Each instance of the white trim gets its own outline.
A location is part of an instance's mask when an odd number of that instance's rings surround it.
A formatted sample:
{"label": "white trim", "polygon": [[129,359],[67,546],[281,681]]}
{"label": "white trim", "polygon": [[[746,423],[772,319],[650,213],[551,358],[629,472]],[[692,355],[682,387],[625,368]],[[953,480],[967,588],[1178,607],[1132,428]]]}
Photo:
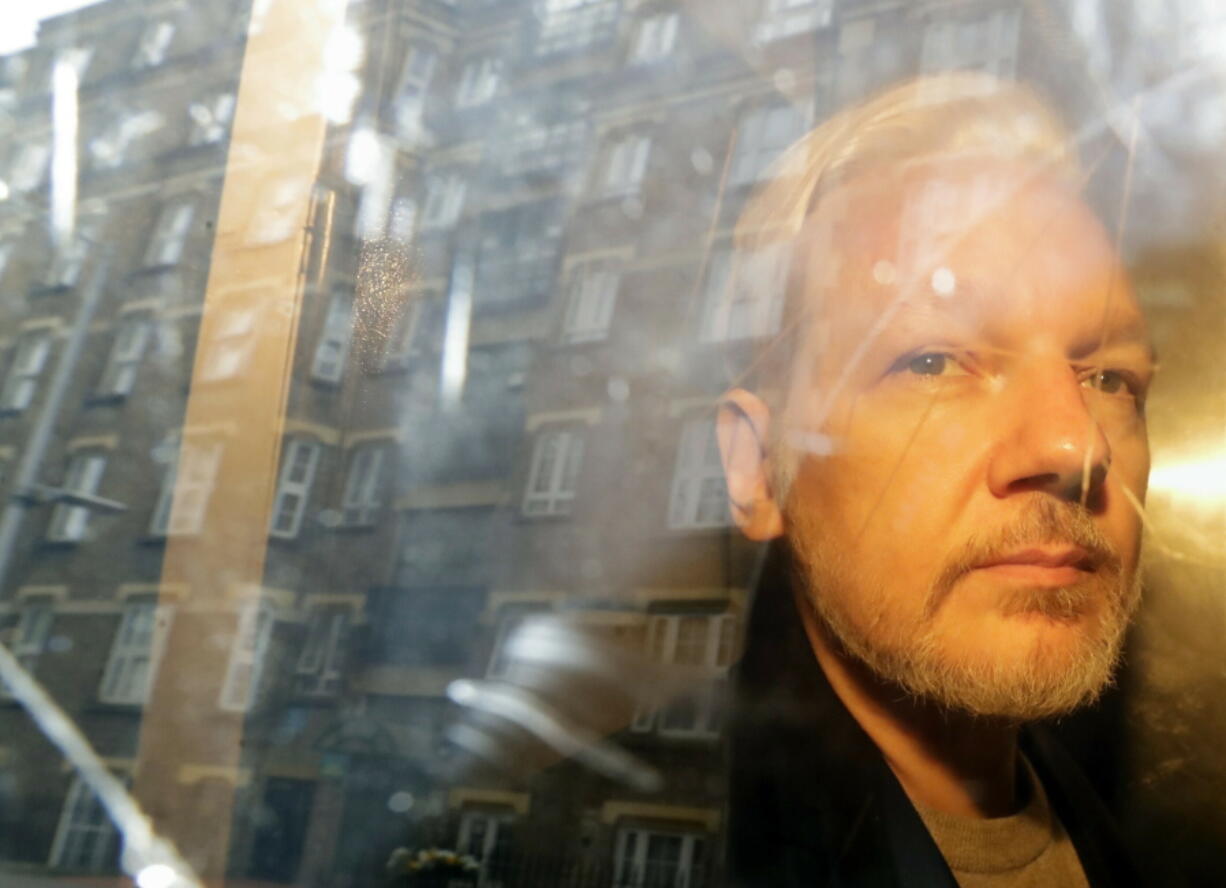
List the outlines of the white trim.
{"label": "white trim", "polygon": [[312,362],[311,375],[314,380],[338,384],[343,376],[352,336],[352,303],[347,291],[339,290],[334,293],[321,327]]}
{"label": "white trim", "polygon": [[571,511],[580,474],[584,445],[584,433],[582,429],[570,427],[541,431],[535,442],[522,508],[525,515],[535,517],[568,515]]}
{"label": "white trim", "polygon": [[146,268],[161,268],[177,265],[182,258],[188,236],[189,236],[196,209],[194,200],[187,198],[180,198],[165,202],[160,208],[151,233],[148,246],[145,253],[144,262]]}
{"label": "white trim", "polygon": [[52,332],[44,328],[34,328],[23,333],[17,342],[3,388],[0,392],[0,411],[21,412],[30,406],[36,394],[39,380],[47,365],[52,349]]}
{"label": "white trim", "polygon": [[373,524],[382,505],[381,491],[387,445],[383,440],[365,442],[351,449],[342,502],[342,526],[364,526]]}
{"label": "white trim", "polygon": [[[62,808],[48,859],[49,867],[79,871],[100,872],[107,870],[117,859],[119,834],[103,806],[85,782],[78,776],[74,776]],[[80,840],[85,840],[79,847],[75,843]]]}
{"label": "white trim", "polygon": [[[71,454],[61,487],[67,493],[91,496],[97,493],[107,464],[108,453],[95,449],[82,449]],[[54,542],[79,542],[85,539],[92,513],[89,506],[59,501],[53,509],[47,532],[47,539]]]}
{"label": "white trim", "polygon": [[[614,864],[614,888],[686,888],[693,884],[702,884],[701,879],[695,879],[695,872],[706,865],[704,857],[711,843],[707,835],[681,830],[650,829],[624,826],[618,833]],[[659,859],[661,849],[657,844],[655,860],[651,853],[653,843],[670,843],[676,839],[676,861]]]}
{"label": "white trim", "polygon": [[301,438],[291,438],[286,444],[282,459],[275,496],[270,515],[270,535],[278,538],[289,539],[295,538],[300,531],[323,446],[318,442]]}
{"label": "white trim", "polygon": [[160,605],[153,599],[129,600],[124,606],[98,692],[101,702],[131,705],[146,704],[161,657],[173,617],[174,607],[170,605]]}
{"label": "white trim", "polygon": [[708,415],[685,421],[679,439],[669,502],[668,525],[670,529],[724,527],[730,523],[723,469],[715,436],[715,420]]}
{"label": "white trim", "polygon": [[232,642],[225,675],[218,702],[219,708],[231,712],[247,712],[259,698],[264,665],[275,619],[275,611],[265,602],[257,600],[246,603],[240,612]]}
{"label": "white trim", "polygon": [[152,327],[152,318],[143,312],[123,315],[116,325],[111,348],[98,385],[97,394],[104,397],[125,397],[130,394],[134,386],[137,373],[145,351]]}

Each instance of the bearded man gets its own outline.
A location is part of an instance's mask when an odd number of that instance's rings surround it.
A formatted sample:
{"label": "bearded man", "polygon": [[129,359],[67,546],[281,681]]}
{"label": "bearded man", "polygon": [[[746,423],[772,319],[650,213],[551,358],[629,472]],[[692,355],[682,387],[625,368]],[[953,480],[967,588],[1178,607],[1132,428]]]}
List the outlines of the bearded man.
{"label": "bearded man", "polygon": [[1146,327],[1110,236],[1078,195],[1084,183],[1063,129],[1031,92],[981,75],[957,74],[912,81],[832,118],[794,145],[737,226],[742,288],[769,307],[761,256],[772,255],[786,267],[782,334],[755,354],[741,386],[725,393],[716,423],[733,519],[748,538],[772,542],[750,621],[733,728],[732,867],[736,884],[782,886],[857,885],[1068,886],[1132,884],[1104,810],[1071,759],[1034,723],[1094,702],[1111,678],[1137,597],[1142,507],[1150,464],[1143,404],[1155,364]]}

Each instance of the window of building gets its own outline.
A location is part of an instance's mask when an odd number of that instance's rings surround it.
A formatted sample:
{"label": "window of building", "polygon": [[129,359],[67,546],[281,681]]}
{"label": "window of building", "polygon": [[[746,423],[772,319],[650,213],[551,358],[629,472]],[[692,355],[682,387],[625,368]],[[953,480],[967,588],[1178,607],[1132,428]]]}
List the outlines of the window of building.
{"label": "window of building", "polygon": [[109,355],[97,388],[97,396],[115,398],[127,397],[133,389],[139,366],[147,346],[152,324],[151,318],[141,314],[130,314],[123,317],[117,325]]}
{"label": "window of building", "polygon": [[262,309],[258,305],[231,307],[216,314],[216,319],[211,328],[199,366],[199,377],[202,382],[216,382],[235,378],[241,375],[246,369],[257,342],[257,321]]}
{"label": "window of building", "polygon": [[466,183],[460,176],[451,174],[433,176],[428,179],[422,221],[423,230],[453,226],[461,214],[466,192]]}
{"label": "window of building", "polygon": [[184,442],[177,455],[165,470],[157,502],[151,520],[149,533],[156,537],[195,534],[202,529],[220,465],[223,449],[221,442]]}
{"label": "window of building", "polygon": [[674,529],[727,526],[729,517],[723,470],[712,418],[703,417],[690,420],[684,424],[678,448],[671,492],[668,525]]}
{"label": "window of building", "polygon": [[159,268],[177,265],[182,258],[195,212],[195,204],[188,200],[176,200],[164,204],[160,210],[151,233],[149,243],[145,255],[145,266],[149,268]]}
{"label": "window of building", "polygon": [[604,195],[613,196],[637,193],[645,175],[652,140],[644,134],[632,134],[618,139],[611,145],[607,155],[601,190]]}
{"label": "window of building", "polygon": [[754,108],[743,116],[738,127],[729,180],[735,184],[744,184],[758,181],[766,176],[773,162],[805,132],[808,126],[808,113],[803,109],[791,103]]}
{"label": "window of building", "polygon": [[[48,597],[35,597],[24,600],[18,613],[18,620],[7,642],[9,651],[27,673],[33,675],[39,659],[46,648],[54,618],[54,600]],[[9,696],[10,692],[6,683],[0,680],[0,695]]]}
{"label": "window of building", "polygon": [[[72,454],[62,486],[66,494],[92,498],[97,492],[107,463],[107,454],[99,451],[80,451]],[[56,542],[78,542],[85,539],[92,512],[90,506],[69,502],[58,502],[53,509],[47,535],[48,540]]]}
{"label": "window of building", "polygon": [[131,148],[140,139],[156,131],[163,123],[163,117],[153,110],[133,113],[124,113],[112,122],[101,135],[89,141],[88,150],[90,164],[94,170],[117,169],[127,160]]}
{"label": "window of building", "polygon": [[318,442],[292,437],[287,443],[283,455],[272,512],[270,534],[276,537],[289,539],[297,536],[301,526],[322,449]]}
{"label": "window of building", "polygon": [[979,70],[1010,79],[1014,74],[1019,37],[1020,9],[1008,8],[975,17],[943,18],[928,25],[924,33],[921,61],[922,72],[927,73],[951,70]]}
{"label": "window of building", "polygon": [[506,176],[514,176],[537,173],[554,173],[574,165],[583,148],[587,130],[585,123],[572,121],[564,121],[553,123],[523,122],[512,131],[504,149],[503,171]]}
{"label": "window of building", "polygon": [[394,96],[392,112],[396,123],[397,135],[406,140],[415,141],[424,134],[423,120],[428,90],[437,62],[437,55],[429,48],[418,46],[409,49]]}
{"label": "window of building", "polygon": [[329,696],[339,691],[344,657],[344,650],[350,625],[351,615],[349,609],[344,607],[317,607],[312,610],[308,622],[306,639],[296,666],[296,689],[299,694]]}
{"label": "window of building", "polygon": [[614,32],[618,14],[618,4],[612,0],[545,0],[540,16],[535,49],[537,55],[543,55],[580,50],[610,39]]}
{"label": "window of building", "polygon": [[699,335],[700,342],[709,343],[773,335],[779,330],[786,293],[787,253],[784,247],[765,248],[755,253],[721,250],[712,253],[709,260],[703,296]]}
{"label": "window of building", "polygon": [[510,306],[527,303],[544,297],[553,287],[562,228],[554,215],[554,207],[547,205],[533,204],[485,215],[482,222],[475,282],[476,286],[475,299],[479,306]]}
{"label": "window of building", "polygon": [[50,156],[50,145],[45,141],[30,140],[18,147],[10,162],[9,173],[9,184],[16,192],[31,192],[41,187],[46,178]]}
{"label": "window of building", "polygon": [[383,477],[386,447],[383,443],[369,443],[354,448],[350,455],[342,502],[342,524],[346,526],[364,526],[373,524],[382,505],[380,494],[384,487]]}
{"label": "window of building", "polygon": [[584,445],[583,432],[578,429],[556,429],[541,432],[536,438],[523,504],[523,514],[533,516],[549,516],[566,515],[571,512],[578,480]]}
{"label": "window of building", "polygon": [[87,228],[79,231],[77,235],[66,243],[56,248],[48,269],[44,284],[48,288],[65,289],[77,286],[90,252],[92,229]]}
{"label": "window of building", "polygon": [[3,389],[0,393],[0,411],[11,412],[22,412],[30,406],[37,390],[39,381],[48,363],[52,347],[52,336],[49,330],[39,329],[26,332],[18,341]]}
{"label": "window of building", "polygon": [[119,835],[104,807],[90,788],[80,777],[75,777],[66,797],[50,852],[49,865],[61,869],[86,872],[106,872],[118,869]]}
{"label": "window of building", "polygon": [[655,730],[663,736],[682,737],[711,737],[717,735],[722,725],[722,707],[726,684],[727,669],[733,658],[734,618],[728,614],[656,614],[649,619],[647,640],[649,653],[654,661],[664,665],[691,670],[694,676],[693,685],[686,693],[657,710],[644,709],[637,713],[632,726],[637,731]]}
{"label": "window of building", "polygon": [[462,70],[455,100],[458,107],[463,108],[482,104],[491,99],[497,91],[500,79],[502,67],[501,59],[487,57],[468,61]]}
{"label": "window of building", "polygon": [[635,30],[630,56],[631,63],[647,63],[661,59],[671,54],[675,45],[678,26],[679,16],[675,11],[647,16],[639,21]]}
{"label": "window of building", "polygon": [[383,369],[388,370],[407,367],[413,359],[430,351],[431,343],[436,342],[443,320],[443,306],[437,294],[429,291],[414,293],[407,299],[387,341],[383,357]]}
{"label": "window of building", "polygon": [[616,852],[614,888],[703,888],[706,883],[706,863],[707,841],[704,836],[686,832],[672,832],[653,829],[625,828],[618,832]]}
{"label": "window of building", "polygon": [[175,32],[175,26],[169,22],[163,21],[148,24],[142,32],[133,63],[134,67],[139,68],[155,67],[163,63],[165,59]]}
{"label": "window of building", "polygon": [[302,236],[306,220],[304,212],[312,186],[309,180],[292,176],[272,183],[261,192],[256,211],[252,214],[245,241],[248,246],[262,246],[283,242],[296,235]]}
{"label": "window of building", "polygon": [[813,30],[830,24],[832,13],[832,0],[767,0],[763,17],[755,30],[755,38],[760,42],[768,42]]}
{"label": "window of building", "polygon": [[197,146],[215,144],[221,141],[228,131],[235,107],[235,96],[231,93],[221,93],[209,99],[191,103],[188,107],[190,126],[188,141],[189,146]]}
{"label": "window of building", "polygon": [[346,292],[338,291],[333,295],[320,332],[312,362],[311,375],[314,380],[335,384],[339,383],[342,377],[349,350],[352,333],[352,307],[350,297]]}
{"label": "window of building", "polygon": [[469,855],[482,863],[483,882],[500,884],[502,876],[509,875],[505,871],[510,864],[512,811],[465,810],[461,816],[456,845],[457,853]]}
{"label": "window of building", "polygon": [[572,272],[562,328],[562,340],[573,343],[603,340],[608,334],[620,281],[620,276],[617,265],[604,261],[592,261],[580,264]]}
{"label": "window of building", "polygon": [[231,648],[219,701],[220,709],[239,713],[248,711],[259,698],[263,669],[274,623],[274,615],[270,608],[259,602],[251,602],[241,610]]}
{"label": "window of building", "polygon": [[142,705],[146,702],[169,629],[172,615],[172,607],[164,605],[158,606],[154,600],[130,600],[124,605],[120,623],[115,635],[99,691],[99,699],[104,702],[117,704]]}

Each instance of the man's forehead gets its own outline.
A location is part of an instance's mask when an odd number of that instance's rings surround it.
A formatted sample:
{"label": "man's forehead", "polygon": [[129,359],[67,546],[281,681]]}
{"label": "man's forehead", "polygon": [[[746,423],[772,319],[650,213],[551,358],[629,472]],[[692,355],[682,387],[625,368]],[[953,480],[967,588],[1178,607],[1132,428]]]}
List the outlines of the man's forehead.
{"label": "man's forehead", "polygon": [[807,310],[829,318],[879,314],[887,300],[893,309],[988,316],[1016,304],[1039,309],[1044,299],[1080,298],[1132,302],[1127,280],[1106,233],[1088,208],[1072,191],[1038,171],[1001,164],[973,163],[960,168],[947,166],[888,171],[847,184],[823,198],[799,239]]}

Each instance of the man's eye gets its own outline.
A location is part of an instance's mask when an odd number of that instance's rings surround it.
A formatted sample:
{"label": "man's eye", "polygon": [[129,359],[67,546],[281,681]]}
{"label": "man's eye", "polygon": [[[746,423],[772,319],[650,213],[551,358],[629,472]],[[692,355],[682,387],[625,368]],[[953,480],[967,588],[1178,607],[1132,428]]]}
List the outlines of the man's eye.
{"label": "man's eye", "polygon": [[891,368],[892,372],[906,372],[919,376],[936,377],[946,375],[964,375],[966,371],[952,355],[944,352],[928,352],[920,354],[907,356],[901,359]]}
{"label": "man's eye", "polygon": [[1106,394],[1135,394],[1135,389],[1130,379],[1124,373],[1114,370],[1097,370],[1084,379],[1084,383],[1090,387]]}

